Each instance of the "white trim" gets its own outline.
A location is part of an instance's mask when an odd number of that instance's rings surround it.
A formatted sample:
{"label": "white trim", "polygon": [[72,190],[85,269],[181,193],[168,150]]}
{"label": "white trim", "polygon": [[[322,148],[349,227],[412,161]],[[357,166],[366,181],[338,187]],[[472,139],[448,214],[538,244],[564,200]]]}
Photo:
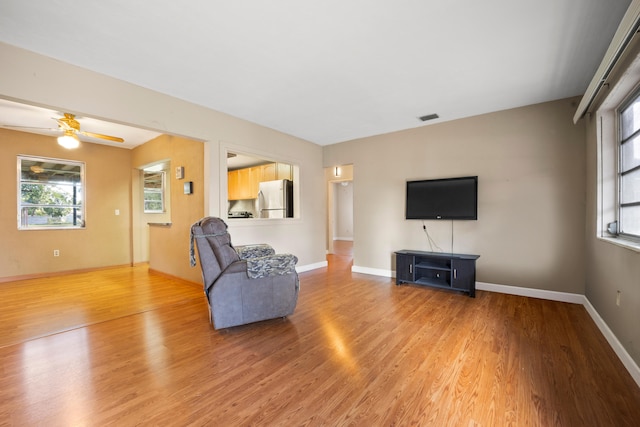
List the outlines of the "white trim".
{"label": "white trim", "polygon": [[580,304],[584,306],[586,310],[616,354],[636,383],[640,387],[640,368],[622,345],[618,339],[588,300],[585,295],[567,293],[552,291],[518,287],[476,282],[476,289],[479,290],[538,298],[562,302]]}
{"label": "white trim", "polygon": [[313,263],[315,264],[309,264],[302,266],[296,266],[296,273],[300,273],[316,269],[323,268],[328,266],[328,262],[326,261],[322,261],[324,262]]}
{"label": "white trim", "polygon": [[640,0],[632,0],[616,31],[610,44],[597,70],[585,92],[584,96],[581,100],[573,118],[574,124],[587,112],[591,104],[604,84],[610,72],[627,46],[635,32],[637,25],[640,20]]}
{"label": "white trim", "polygon": [[373,275],[387,277],[395,277],[395,271],[379,269],[370,268],[366,267],[360,267],[353,264],[351,271],[355,273],[360,273]]}
{"label": "white trim", "polygon": [[634,242],[636,241],[626,240],[622,238],[604,236],[602,237],[597,237],[598,239],[615,245],[624,248],[637,252],[640,252],[640,243]]}
{"label": "white trim", "polygon": [[640,368],[622,345],[618,339],[585,296],[583,305],[606,339],[627,370],[635,381],[638,386],[640,386]]}
{"label": "white trim", "polygon": [[333,237],[333,240],[346,241],[352,241],[354,240],[353,237]]}
{"label": "white trim", "polygon": [[476,290],[481,290],[499,293],[523,296],[529,297],[577,304],[583,304],[585,299],[584,295],[553,291],[519,287],[502,285],[480,282],[476,282]]}
{"label": "white trim", "polygon": [[[618,339],[585,296],[580,294],[569,293],[512,286],[494,284],[482,282],[476,282],[476,290],[486,291],[556,301],[583,305],[590,316],[627,370],[638,386],[640,386],[640,368],[623,346]],[[362,273],[388,277],[395,277],[395,271],[352,266],[352,271]]]}

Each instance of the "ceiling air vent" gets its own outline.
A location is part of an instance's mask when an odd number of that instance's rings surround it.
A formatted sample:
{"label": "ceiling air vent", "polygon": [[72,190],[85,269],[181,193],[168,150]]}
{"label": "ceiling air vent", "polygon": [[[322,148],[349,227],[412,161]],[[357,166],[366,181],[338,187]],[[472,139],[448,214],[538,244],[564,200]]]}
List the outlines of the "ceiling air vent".
{"label": "ceiling air vent", "polygon": [[439,118],[438,114],[434,114],[436,113],[432,114],[426,115],[419,117],[420,120],[424,122],[425,121],[431,120]]}

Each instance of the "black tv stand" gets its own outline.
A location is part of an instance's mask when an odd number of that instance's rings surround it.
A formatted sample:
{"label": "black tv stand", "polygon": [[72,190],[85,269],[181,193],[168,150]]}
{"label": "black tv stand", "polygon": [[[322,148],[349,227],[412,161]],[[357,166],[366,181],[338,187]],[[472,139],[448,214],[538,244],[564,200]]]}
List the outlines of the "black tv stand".
{"label": "black tv stand", "polygon": [[480,255],[429,252],[408,250],[396,251],[396,285],[406,283],[460,291],[468,293],[470,297],[475,297],[475,262]]}

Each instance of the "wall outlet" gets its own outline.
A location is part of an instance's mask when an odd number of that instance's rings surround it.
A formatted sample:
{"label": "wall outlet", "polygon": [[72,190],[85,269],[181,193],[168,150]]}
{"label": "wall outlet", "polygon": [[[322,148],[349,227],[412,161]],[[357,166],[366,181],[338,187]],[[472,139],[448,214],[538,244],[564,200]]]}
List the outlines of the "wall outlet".
{"label": "wall outlet", "polygon": [[617,291],[616,300],[616,305],[619,306],[620,306],[621,298],[621,291]]}
{"label": "wall outlet", "polygon": [[119,209],[115,209],[115,215],[118,216],[120,215],[120,211]]}
{"label": "wall outlet", "polygon": [[60,251],[56,249],[54,250],[53,251],[53,255],[54,257],[58,257],[60,255]]}

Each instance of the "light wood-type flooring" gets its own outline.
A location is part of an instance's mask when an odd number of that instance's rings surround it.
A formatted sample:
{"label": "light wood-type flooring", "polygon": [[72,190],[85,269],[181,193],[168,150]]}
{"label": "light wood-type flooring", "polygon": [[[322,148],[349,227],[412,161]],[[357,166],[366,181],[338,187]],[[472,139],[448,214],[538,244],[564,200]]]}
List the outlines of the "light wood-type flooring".
{"label": "light wood-type flooring", "polygon": [[289,317],[218,331],[209,326],[205,298],[198,286],[151,273],[143,266],[0,284],[0,425],[7,426],[411,426],[640,426],[640,391],[582,306],[479,291],[475,299],[461,294],[410,286],[396,286],[392,279],[350,272],[351,250],[338,248],[329,258],[329,267],[300,274],[301,288],[296,312]]}

